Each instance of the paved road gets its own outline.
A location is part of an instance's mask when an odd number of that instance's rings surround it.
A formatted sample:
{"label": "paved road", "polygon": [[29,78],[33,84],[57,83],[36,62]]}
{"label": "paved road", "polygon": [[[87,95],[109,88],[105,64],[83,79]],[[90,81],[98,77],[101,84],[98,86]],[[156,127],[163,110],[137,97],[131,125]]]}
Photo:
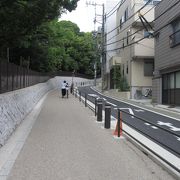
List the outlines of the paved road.
{"label": "paved road", "polygon": [[59,95],[56,91],[49,94],[38,118],[34,125],[30,134],[20,154],[17,159],[8,179],[11,180],[120,180],[118,179],[127,180],[171,180],[174,178],[165,171],[129,142],[126,139],[116,140],[112,137],[112,131],[101,128],[102,124],[97,124],[93,113],[76,99],[70,95],[70,99],[62,99],[57,96]]}
{"label": "paved road", "polygon": [[[95,95],[96,95],[111,103],[112,107],[115,108],[121,108],[125,111],[129,113],[130,112],[137,116],[146,120],[150,122],[151,123],[144,122],[127,114],[123,113],[123,120],[132,127],[141,133],[142,133],[147,137],[154,141],[178,157],[180,157],[180,121],[176,120],[172,118],[155,113],[151,111],[145,110],[135,106],[119,101],[109,98],[98,93],[89,87],[82,87],[78,89],[82,92],[82,96],[85,93],[89,94],[88,98],[91,102],[95,103],[95,98],[91,97]],[[112,115],[116,117],[117,119],[117,110],[112,110]],[[161,127],[168,131],[168,132],[161,129],[160,130]],[[125,109],[122,108],[127,108]]]}

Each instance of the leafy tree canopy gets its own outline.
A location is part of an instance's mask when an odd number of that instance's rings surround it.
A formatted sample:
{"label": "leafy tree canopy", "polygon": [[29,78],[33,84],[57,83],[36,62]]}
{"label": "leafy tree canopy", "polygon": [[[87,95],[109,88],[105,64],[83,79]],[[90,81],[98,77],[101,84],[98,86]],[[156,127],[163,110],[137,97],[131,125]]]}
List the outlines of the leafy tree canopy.
{"label": "leafy tree canopy", "polygon": [[31,35],[32,32],[39,26],[43,23],[46,22],[53,20],[53,19],[58,17],[62,12],[66,10],[71,11],[76,8],[78,0],[1,0],[0,3],[0,43],[1,41],[0,47],[5,46],[3,47],[10,46],[14,46],[14,44],[20,41],[25,37],[23,36]]}
{"label": "leafy tree canopy", "polygon": [[100,73],[99,55],[95,52],[95,42],[91,33],[80,32],[79,26],[69,21],[58,21],[58,17],[66,10],[71,11],[76,8],[78,0],[7,0],[0,0],[0,58],[6,58],[6,52],[9,47],[10,61],[19,64],[21,59],[26,59],[30,60],[30,67],[34,70],[44,72],[67,71],[74,71],[89,75],[93,75],[94,69],[94,64],[97,63],[98,71],[96,72]]}

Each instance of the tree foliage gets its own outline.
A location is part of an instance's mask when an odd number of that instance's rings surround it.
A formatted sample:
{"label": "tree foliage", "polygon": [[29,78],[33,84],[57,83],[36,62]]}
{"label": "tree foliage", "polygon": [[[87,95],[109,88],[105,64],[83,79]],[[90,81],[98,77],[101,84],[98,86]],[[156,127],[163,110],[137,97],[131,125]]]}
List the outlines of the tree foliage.
{"label": "tree foliage", "polygon": [[[19,64],[21,59],[30,59],[30,68],[34,69],[34,70],[43,72],[64,71],[74,71],[81,73],[92,75],[94,70],[93,69],[95,61],[99,62],[96,54],[94,50],[94,41],[91,33],[82,33],[77,25],[69,21],[62,21],[58,22],[58,17],[67,10],[71,11],[76,8],[78,0],[12,0],[0,0],[0,58],[6,58],[7,48],[9,49],[10,61]],[[101,71],[99,67],[98,72]]]}
{"label": "tree foliage", "polygon": [[50,21],[57,17],[61,14],[63,10],[67,9],[67,10],[71,11],[76,8],[78,0],[1,0],[0,3],[0,40],[1,44],[0,47],[6,47],[6,46],[10,47],[20,45],[22,44],[20,43],[22,39],[26,38],[27,35],[31,35],[32,32],[43,23],[46,22]]}

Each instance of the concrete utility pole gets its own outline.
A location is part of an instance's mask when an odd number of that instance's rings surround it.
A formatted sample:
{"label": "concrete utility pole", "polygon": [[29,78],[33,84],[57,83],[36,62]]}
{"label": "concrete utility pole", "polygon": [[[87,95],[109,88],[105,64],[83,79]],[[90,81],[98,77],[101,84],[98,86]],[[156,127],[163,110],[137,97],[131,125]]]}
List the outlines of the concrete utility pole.
{"label": "concrete utility pole", "polygon": [[[104,2],[103,4],[99,4],[92,2],[88,1],[90,2],[86,2],[86,5],[90,5],[95,6],[95,12],[96,10],[96,6],[101,6],[102,8],[102,28],[101,32],[102,30],[101,35],[101,56],[102,60],[101,65],[101,70],[102,86],[102,91],[103,89],[104,80],[105,66],[105,52],[104,48],[105,38],[105,32],[104,34],[105,30],[104,32],[105,27],[104,29],[105,23],[105,13]],[[96,11],[95,14],[95,18],[94,23],[96,23]],[[96,79],[96,74],[95,77]]]}
{"label": "concrete utility pole", "polygon": [[106,64],[105,57],[106,59],[105,54],[105,47],[104,49],[105,41],[105,30],[104,32],[105,27],[104,29],[105,23],[105,13],[104,4],[102,4],[103,9],[102,18],[102,60],[101,71],[102,85],[102,92],[104,89],[103,85],[104,87],[104,82],[105,68],[106,65],[105,62]]}

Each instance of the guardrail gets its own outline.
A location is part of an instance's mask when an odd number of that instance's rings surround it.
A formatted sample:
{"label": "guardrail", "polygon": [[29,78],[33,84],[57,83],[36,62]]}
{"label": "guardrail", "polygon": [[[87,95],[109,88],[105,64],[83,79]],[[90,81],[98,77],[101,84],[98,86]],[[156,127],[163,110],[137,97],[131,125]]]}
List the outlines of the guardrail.
{"label": "guardrail", "polygon": [[[180,156],[180,153],[167,145],[149,135],[126,121],[126,119],[125,114],[134,118],[137,118],[135,119],[144,123],[148,123],[148,124],[153,126],[163,131],[164,132],[177,137],[180,138],[180,135],[177,133],[173,132],[158,125],[143,118],[137,116],[125,111],[119,108],[117,109],[113,109],[118,111],[117,122],[117,127],[116,125],[117,131],[116,135],[119,137],[122,135],[122,131],[123,132],[131,138],[135,140],[137,142],[142,146],[148,150],[175,170],[179,173],[180,173],[180,169],[176,167],[154,151],[147,146],[145,145],[123,128],[122,123],[125,124],[133,129],[151,140],[156,143],[159,144],[167,149],[171,152]],[[103,101],[101,98],[99,102],[99,99],[95,97],[91,97],[95,100],[93,100],[94,106],[87,104],[89,105],[86,104],[88,99],[88,94],[82,92],[77,89],[75,90],[74,91],[75,97],[79,97],[79,101],[84,103],[87,108],[87,106],[95,112],[95,116],[97,116],[97,121],[102,121],[102,113],[103,109],[102,102]],[[112,110],[113,108],[109,103],[108,108],[105,104],[105,116],[104,127],[107,127],[108,130],[110,127],[111,126],[107,125],[111,119],[109,113],[110,113],[109,108],[110,106]],[[82,96],[84,93],[84,97]]]}

